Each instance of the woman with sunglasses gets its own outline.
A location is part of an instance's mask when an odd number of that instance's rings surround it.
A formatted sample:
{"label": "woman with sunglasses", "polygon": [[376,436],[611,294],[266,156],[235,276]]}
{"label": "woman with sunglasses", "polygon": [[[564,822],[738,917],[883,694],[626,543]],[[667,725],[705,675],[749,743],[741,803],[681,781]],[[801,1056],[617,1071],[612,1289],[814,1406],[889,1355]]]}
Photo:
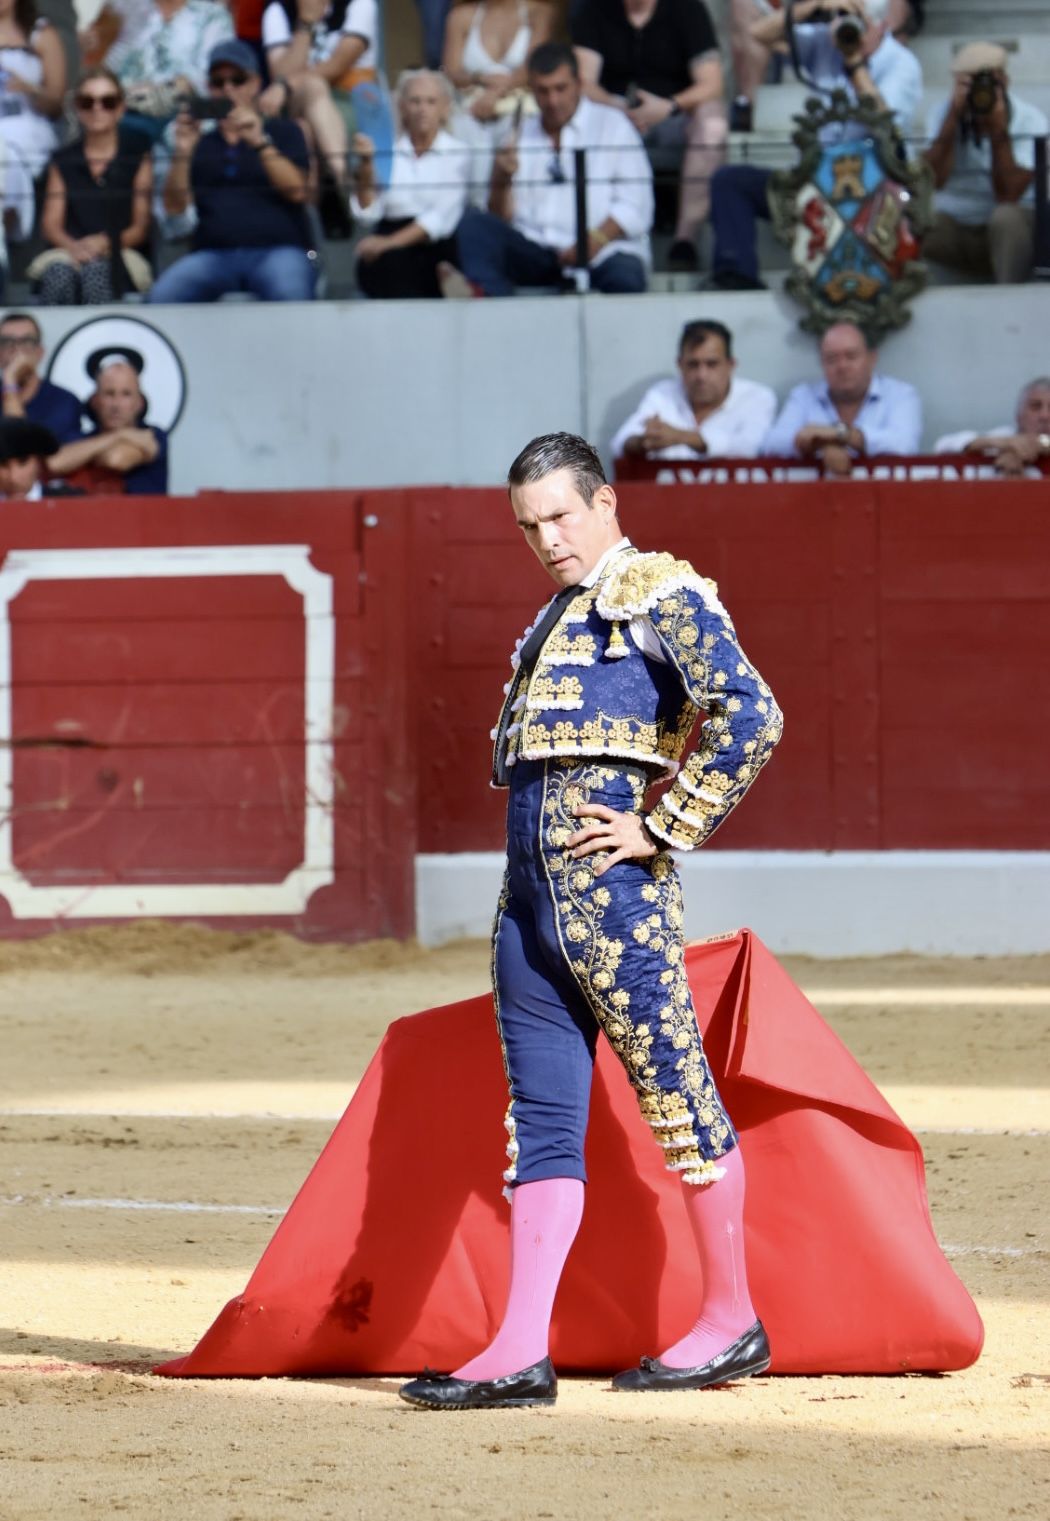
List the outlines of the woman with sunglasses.
{"label": "woman with sunglasses", "polygon": [[128,289],[146,290],[151,282],[151,270],[141,250],[148,237],[153,178],[148,139],[121,126],[125,107],[123,88],[113,72],[98,67],[83,76],[74,101],[81,130],[79,137],[54,155],[49,166],[41,231],[50,248],[28,268],[44,305],[102,304],[118,299]]}
{"label": "woman with sunglasses", "polygon": [[34,180],[42,173],[58,142],[55,124],[62,111],[66,82],[66,63],[57,29],[38,17],[32,0],[0,0],[0,142],[4,150],[3,197],[4,228],[10,238],[20,241],[31,236],[35,215]]}

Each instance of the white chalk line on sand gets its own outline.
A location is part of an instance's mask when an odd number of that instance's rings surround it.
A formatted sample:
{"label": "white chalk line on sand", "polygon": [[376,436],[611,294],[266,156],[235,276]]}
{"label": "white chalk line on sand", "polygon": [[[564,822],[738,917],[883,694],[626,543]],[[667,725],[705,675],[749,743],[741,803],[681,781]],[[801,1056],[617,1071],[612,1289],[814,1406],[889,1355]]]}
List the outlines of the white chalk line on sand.
{"label": "white chalk line on sand", "polygon": [[[284,1206],[209,1203],[190,1201],[163,1201],[135,1199],[13,1195],[0,1198],[0,1206],[33,1206],[45,1208],[69,1208],[142,1212],[166,1212],[200,1214],[226,1214],[282,1217],[287,1212]],[[947,1257],[969,1256],[1018,1258],[1046,1254],[1048,1249],[1040,1246],[1022,1247],[999,1245],[972,1245],[951,1243],[942,1245],[942,1250]]]}
{"label": "white chalk line on sand", "polygon": [[109,1199],[99,1198],[12,1195],[0,1198],[0,1206],[33,1206],[45,1208],[71,1208],[104,1210],[188,1213],[203,1214],[231,1214],[257,1216],[283,1216],[287,1206],[267,1206],[243,1204],[226,1204],[189,1201],[166,1201],[113,1198]]}
{"label": "white chalk line on sand", "polygon": [[[259,1122],[269,1121],[335,1124],[345,1111],[330,1114],[318,1113],[308,1114],[273,1111],[221,1111],[132,1109],[128,1110],[0,1107],[0,1119],[11,1118],[202,1120],[246,1121]],[[1037,1138],[1050,1136],[1050,1129],[1036,1128],[1013,1128],[990,1126],[915,1126],[910,1128],[914,1135],[975,1136],[994,1136],[1012,1138]]]}

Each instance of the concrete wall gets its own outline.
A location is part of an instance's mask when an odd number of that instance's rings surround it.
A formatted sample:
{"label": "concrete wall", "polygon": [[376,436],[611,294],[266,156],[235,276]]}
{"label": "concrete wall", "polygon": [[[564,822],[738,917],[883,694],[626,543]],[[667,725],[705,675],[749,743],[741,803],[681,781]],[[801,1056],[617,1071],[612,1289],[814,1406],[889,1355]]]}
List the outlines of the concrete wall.
{"label": "concrete wall", "polygon": [[[171,490],[180,494],[206,487],[241,489],[497,483],[524,440],[554,427],[584,431],[605,446],[619,421],[653,378],[670,370],[680,325],[696,316],[716,316],[735,331],[741,374],[767,381],[783,397],[793,382],[819,373],[813,340],[797,328],[798,308],[778,294],[696,294],[616,298],[541,297],[508,301],[384,303],[351,302],[284,306],[232,303],[215,306],[118,309],[123,322],[132,316],[161,330],[180,356],[187,379],[185,406],[173,438]],[[1010,419],[1017,391],[1027,378],[1050,371],[1050,287],[933,289],[918,300],[911,326],[885,342],[882,368],[919,386],[926,406],[926,443],[955,427],[989,427]],[[86,347],[100,346],[117,311],[40,309],[48,348],[85,323],[97,324]]]}

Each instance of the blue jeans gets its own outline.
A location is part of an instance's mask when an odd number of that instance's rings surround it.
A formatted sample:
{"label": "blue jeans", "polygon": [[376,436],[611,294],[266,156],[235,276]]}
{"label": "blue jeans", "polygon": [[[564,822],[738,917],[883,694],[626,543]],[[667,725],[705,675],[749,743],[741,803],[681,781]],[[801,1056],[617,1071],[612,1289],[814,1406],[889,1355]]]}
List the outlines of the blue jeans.
{"label": "blue jeans", "polygon": [[214,301],[224,294],[238,291],[249,292],[264,301],[305,301],[313,299],[316,275],[314,263],[303,249],[291,245],[268,248],[207,249],[190,252],[165,271],[147,293],[146,300],[157,305]]}
{"label": "blue jeans", "polygon": [[[532,242],[510,224],[489,213],[468,208],[461,221],[456,235],[462,272],[488,296],[505,296],[513,294],[515,287],[542,286],[560,286],[567,278],[553,249]],[[590,270],[590,288],[606,293],[639,293],[646,289],[646,270],[641,260],[634,255],[618,251]]]}
{"label": "blue jeans", "polygon": [[423,37],[424,56],[427,68],[440,69],[443,53],[445,24],[451,0],[417,0]]}
{"label": "blue jeans", "polygon": [[712,177],[710,220],[714,237],[713,274],[735,273],[754,280],[758,280],[757,237],[756,220],[771,220],[767,191],[771,170],[752,165],[739,164],[720,167]]}

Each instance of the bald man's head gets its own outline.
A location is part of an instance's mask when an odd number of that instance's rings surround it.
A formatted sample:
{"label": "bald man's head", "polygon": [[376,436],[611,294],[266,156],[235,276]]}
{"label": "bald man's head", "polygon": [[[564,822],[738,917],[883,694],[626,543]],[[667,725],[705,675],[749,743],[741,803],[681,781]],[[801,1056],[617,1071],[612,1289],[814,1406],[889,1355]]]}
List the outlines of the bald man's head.
{"label": "bald man's head", "polygon": [[102,430],[107,432],[135,425],[140,421],[144,401],[137,373],[133,366],[123,361],[114,361],[99,371],[92,406]]}

